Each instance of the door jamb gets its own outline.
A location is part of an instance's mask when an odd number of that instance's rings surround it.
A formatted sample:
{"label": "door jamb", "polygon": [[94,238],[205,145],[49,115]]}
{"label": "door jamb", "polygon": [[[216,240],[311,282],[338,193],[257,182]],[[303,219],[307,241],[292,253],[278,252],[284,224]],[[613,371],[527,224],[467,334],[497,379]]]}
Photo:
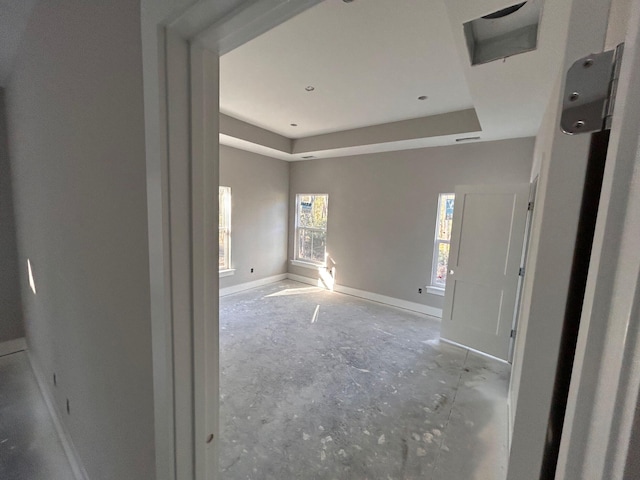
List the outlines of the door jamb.
{"label": "door jamb", "polygon": [[586,291],[558,463],[558,478],[582,478],[586,475],[595,478],[636,478],[640,472],[637,456],[640,419],[637,408],[640,397],[640,260],[637,254],[640,211],[640,97],[637,93],[640,89],[640,4],[634,2],[631,8],[613,119],[610,142]]}
{"label": "door jamb", "polygon": [[218,206],[218,197],[214,192],[219,181],[218,135],[208,133],[218,131],[219,56],[241,45],[314,5],[321,0],[268,0],[246,1],[230,13],[220,14],[215,0],[194,2],[190,7],[157,23],[142,9],[143,30],[146,21],[154,25],[157,49],[157,85],[159,97],[146,118],[147,140],[153,142],[154,153],[147,151],[147,174],[153,355],[156,473],[158,480],[209,480],[217,476],[219,394],[218,275],[213,249],[207,246],[215,243],[214,220]]}

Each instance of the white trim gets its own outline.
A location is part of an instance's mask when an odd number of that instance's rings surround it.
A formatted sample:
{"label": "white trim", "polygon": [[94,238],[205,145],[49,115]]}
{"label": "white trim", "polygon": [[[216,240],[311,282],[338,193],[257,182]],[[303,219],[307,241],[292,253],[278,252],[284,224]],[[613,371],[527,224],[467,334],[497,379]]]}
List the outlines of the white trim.
{"label": "white trim", "polygon": [[640,184],[639,180],[640,132],[640,2],[631,2],[627,33],[622,61],[603,182],[574,363],[558,461],[557,478],[605,478],[609,479],[638,478],[637,436],[640,378],[640,260],[637,254],[640,229]]}
{"label": "white trim", "polygon": [[299,275],[296,274],[288,273],[287,278],[294,281],[324,288],[324,287],[321,282],[320,279],[314,279],[312,278]]}
{"label": "white trim", "polygon": [[10,340],[0,343],[0,357],[11,354],[26,350],[27,346],[26,341],[24,337],[19,338]]}
{"label": "white trim", "polygon": [[505,360],[486,353],[456,342],[442,337],[440,337],[440,340],[446,343],[468,350],[480,355],[500,362],[501,363],[510,365],[510,363]]}
{"label": "white trim", "polygon": [[[333,287],[333,291],[373,301],[387,305],[427,315],[433,317],[440,321],[442,314],[442,309],[383,295],[382,295],[336,284]],[[320,287],[325,288],[321,280],[289,273],[286,277],[292,280]]]}
{"label": "white trim", "polygon": [[426,292],[430,294],[442,296],[446,295],[445,294],[445,288],[438,286],[426,286]]}
{"label": "white trim", "polygon": [[231,276],[235,274],[236,269],[225,269],[223,270],[219,270],[219,278],[221,278]]}
{"label": "white trim", "polygon": [[298,267],[311,269],[314,270],[318,271],[322,268],[326,268],[326,265],[320,264],[316,264],[306,261],[299,260],[295,259],[291,259],[290,264]]}
{"label": "white trim", "polygon": [[72,470],[75,480],[88,480],[89,477],[83,465],[80,457],[67,430],[58,410],[55,405],[55,402],[48,388],[44,377],[34,361],[28,350],[27,351],[28,360],[49,413]]}
{"label": "white trim", "polygon": [[221,297],[229,295],[254,288],[277,282],[288,278],[288,274],[280,274],[268,277],[257,280],[219,289],[219,296]]}
{"label": "white trim", "polygon": [[[190,180],[191,200],[191,248],[192,298],[193,396],[194,476],[184,473],[178,475],[178,479],[210,480],[218,473],[218,443],[212,440],[219,437],[219,331],[218,316],[219,308],[218,297],[210,293],[219,290],[219,278],[214,273],[219,270],[218,250],[210,247],[216,245],[219,233],[215,219],[220,212],[215,192],[219,192],[219,145],[217,135],[208,135],[208,132],[219,131],[219,96],[218,92],[219,68],[219,55],[191,43],[189,59],[190,66],[191,134],[191,176]],[[176,385],[180,375],[176,374]]]}

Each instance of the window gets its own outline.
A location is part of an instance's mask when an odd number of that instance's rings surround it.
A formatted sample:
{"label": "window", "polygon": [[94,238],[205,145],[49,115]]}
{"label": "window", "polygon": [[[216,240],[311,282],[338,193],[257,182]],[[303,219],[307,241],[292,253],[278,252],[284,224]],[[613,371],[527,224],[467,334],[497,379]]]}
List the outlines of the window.
{"label": "window", "polygon": [[446,282],[451,234],[454,206],[455,195],[451,193],[439,194],[437,218],[434,247],[432,274],[432,285],[436,287],[445,288]]}
{"label": "window", "polygon": [[296,199],[295,260],[322,265],[326,264],[325,263],[328,205],[328,195],[324,194],[297,194]]}
{"label": "window", "polygon": [[219,186],[219,271],[231,270],[230,253],[230,232],[231,210],[231,187]]}

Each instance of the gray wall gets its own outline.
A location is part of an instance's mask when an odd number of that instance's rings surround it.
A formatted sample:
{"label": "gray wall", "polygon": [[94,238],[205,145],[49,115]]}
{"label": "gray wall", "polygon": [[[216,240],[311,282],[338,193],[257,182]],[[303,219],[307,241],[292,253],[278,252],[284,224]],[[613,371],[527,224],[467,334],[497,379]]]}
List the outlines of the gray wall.
{"label": "gray wall", "polygon": [[[329,202],[327,251],[336,263],[336,284],[427,305],[436,308],[442,308],[443,297],[425,293],[418,295],[418,288],[430,284],[438,193],[453,192],[455,185],[529,182],[534,142],[533,138],[512,140],[420,149],[313,161],[292,163],[290,175],[290,230],[294,230],[294,203],[296,193],[329,193]],[[289,272],[310,277],[311,270],[290,265]],[[290,257],[293,250],[293,240],[291,235],[289,241]]]}
{"label": "gray wall", "polygon": [[[231,267],[237,270],[233,276],[220,278],[220,287],[223,288],[287,272],[288,204],[289,180],[289,163],[284,161],[220,145],[220,184],[231,187],[232,204],[231,221],[232,238],[231,243]],[[254,267],[254,273],[249,272]]]}
{"label": "gray wall", "polygon": [[[46,379],[62,418],[91,479],[151,479],[155,477],[152,371],[144,130],[140,20],[140,3],[123,0],[92,2],[61,0],[54,2],[40,2],[32,14],[7,92],[9,143],[13,173],[20,266],[31,260],[38,294],[32,294],[25,279],[22,283],[27,339],[31,355]],[[66,398],[70,399],[70,416],[65,411]],[[52,386],[52,373],[57,375],[58,387]]]}
{"label": "gray wall", "polygon": [[18,259],[16,241],[16,233],[12,192],[11,172],[7,142],[5,108],[5,96],[4,89],[0,88],[0,343],[25,336],[22,320],[22,305],[20,295],[20,285],[18,267]]}

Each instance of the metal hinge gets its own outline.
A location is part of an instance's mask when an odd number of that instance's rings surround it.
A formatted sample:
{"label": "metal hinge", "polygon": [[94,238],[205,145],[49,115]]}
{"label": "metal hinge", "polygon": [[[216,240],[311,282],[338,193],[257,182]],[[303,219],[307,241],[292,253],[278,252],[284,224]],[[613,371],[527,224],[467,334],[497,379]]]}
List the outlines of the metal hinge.
{"label": "metal hinge", "polygon": [[613,50],[587,56],[575,62],[567,72],[561,120],[561,127],[564,133],[572,135],[610,129],[617,89],[624,44],[621,43]]}
{"label": "metal hinge", "polygon": [[513,328],[510,333],[510,338],[515,338],[516,332],[515,328],[514,330]]}
{"label": "metal hinge", "polygon": [[528,211],[532,211],[534,207],[534,202],[530,201],[532,202],[528,202],[528,207],[527,209]]}
{"label": "metal hinge", "polygon": [[522,276],[523,277],[525,273],[525,269],[524,267],[520,267],[519,270],[519,276]]}

